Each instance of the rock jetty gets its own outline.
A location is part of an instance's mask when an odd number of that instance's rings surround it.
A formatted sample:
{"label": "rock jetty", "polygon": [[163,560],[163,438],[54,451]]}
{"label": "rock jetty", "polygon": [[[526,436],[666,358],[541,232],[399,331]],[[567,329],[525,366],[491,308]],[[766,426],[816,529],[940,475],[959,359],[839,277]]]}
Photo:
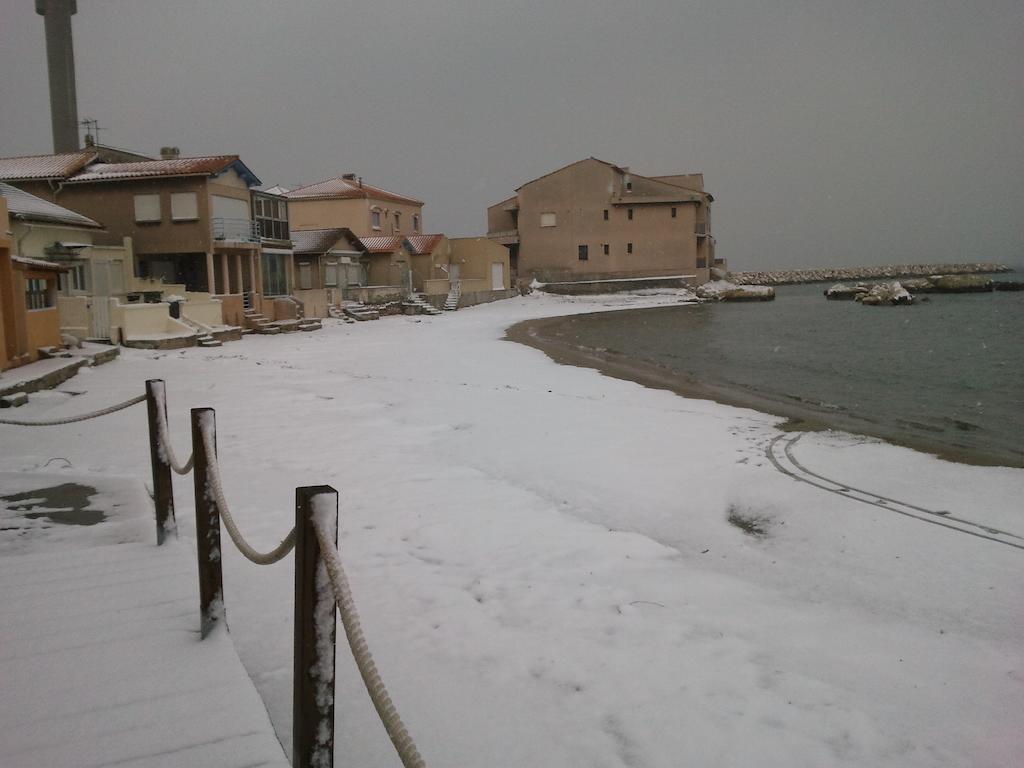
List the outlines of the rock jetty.
{"label": "rock jetty", "polygon": [[953,275],[968,275],[1011,272],[1011,268],[1001,264],[991,263],[963,263],[959,264],[890,265],[884,266],[775,271],[737,272],[729,273],[729,281],[738,285],[776,285],[878,279],[893,279],[912,276]]}

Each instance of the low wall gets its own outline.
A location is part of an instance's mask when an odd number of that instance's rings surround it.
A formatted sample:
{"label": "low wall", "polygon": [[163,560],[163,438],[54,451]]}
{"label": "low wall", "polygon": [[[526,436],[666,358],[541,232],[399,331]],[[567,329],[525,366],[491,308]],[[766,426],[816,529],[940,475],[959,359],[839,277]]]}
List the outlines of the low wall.
{"label": "low wall", "polygon": [[[462,308],[518,296],[520,292],[515,288],[493,291],[484,291],[462,292],[459,302],[459,308]],[[425,300],[436,308],[441,309],[445,302],[447,294],[426,295]]]}
{"label": "low wall", "polygon": [[[65,297],[61,296],[57,300],[60,323],[60,331],[80,339],[88,338],[90,327],[89,298],[84,296]],[[104,299],[96,299],[101,302]]]}
{"label": "low wall", "polygon": [[37,360],[39,356],[37,351],[39,347],[60,346],[60,318],[57,306],[43,309],[30,310],[26,311],[26,329],[28,353],[32,361]]}
{"label": "low wall", "polygon": [[244,312],[244,302],[242,294],[223,294],[212,297],[221,303],[222,323],[240,327],[245,327]]}
{"label": "low wall", "polygon": [[423,293],[428,296],[432,296],[437,295],[446,296],[450,289],[451,284],[449,278],[441,278],[439,279],[431,279],[423,281]]}
{"label": "low wall", "polygon": [[386,285],[384,286],[350,286],[345,290],[346,298],[368,304],[378,304],[404,300],[408,292],[400,286],[394,285]]}
{"label": "low wall", "polygon": [[208,299],[204,301],[199,300],[193,301],[191,297],[195,294],[189,294],[189,300],[180,305],[182,316],[196,323],[209,328],[224,325],[222,309],[222,303],[217,300]]}
{"label": "low wall", "polygon": [[329,316],[328,309],[330,298],[328,289],[301,289],[293,291],[293,297],[302,303],[305,317],[310,318],[325,318]]}
{"label": "low wall", "polygon": [[264,297],[263,304],[263,312],[269,319],[276,320],[292,320],[298,318],[298,306],[295,300],[289,297],[274,297],[272,298]]}
{"label": "low wall", "polygon": [[171,349],[196,345],[196,334],[193,328],[169,316],[169,305],[165,303],[143,304],[121,304],[115,299],[110,299],[111,338],[117,338],[125,347]]}
{"label": "low wall", "polygon": [[543,292],[562,295],[581,295],[602,294],[656,288],[681,288],[690,286],[695,280],[690,276],[676,276],[674,277],[639,278],[616,280],[602,280],[552,283],[543,284],[538,288]]}

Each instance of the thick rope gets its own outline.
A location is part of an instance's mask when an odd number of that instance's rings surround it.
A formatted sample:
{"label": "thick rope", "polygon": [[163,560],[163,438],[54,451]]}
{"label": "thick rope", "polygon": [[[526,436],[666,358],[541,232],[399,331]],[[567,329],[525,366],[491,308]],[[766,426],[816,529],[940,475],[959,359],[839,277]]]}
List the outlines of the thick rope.
{"label": "thick rope", "polygon": [[0,424],[4,424],[20,426],[30,426],[34,427],[63,425],[88,420],[119,411],[146,400],[147,395],[143,394],[127,401],[92,412],[76,416],[49,420],[35,421],[28,421],[8,419],[0,419]]}
{"label": "thick rope", "polygon": [[376,710],[405,768],[426,768],[426,764],[401,719],[380,676],[364,636],[347,577],[340,559],[340,554],[320,522],[314,518],[313,526],[335,596],[344,629],[359,672]]}
{"label": "thick rope", "polygon": [[168,436],[169,428],[166,419],[166,413],[165,409],[161,408],[157,420],[157,427],[159,443],[162,456],[174,471],[180,475],[185,475],[189,473],[193,467],[194,463],[194,451],[183,465],[178,461]]}
{"label": "thick rope", "polygon": [[207,470],[210,490],[214,496],[219,514],[234,544],[245,557],[256,564],[263,565],[273,564],[284,558],[295,546],[295,526],[275,549],[263,554],[256,550],[243,538],[234,521],[224,496],[212,433],[206,429],[201,429],[207,460]]}

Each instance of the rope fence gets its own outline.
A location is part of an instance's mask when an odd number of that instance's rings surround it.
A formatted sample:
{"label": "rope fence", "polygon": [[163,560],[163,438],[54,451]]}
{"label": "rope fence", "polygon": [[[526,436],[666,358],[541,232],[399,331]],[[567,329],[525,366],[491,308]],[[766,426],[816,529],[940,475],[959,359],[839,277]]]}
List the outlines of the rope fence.
{"label": "rope fence", "polygon": [[[150,415],[150,438],[155,490],[160,485],[167,497],[156,499],[159,542],[174,530],[171,473],[193,474],[196,516],[196,540],[200,588],[201,637],[205,637],[221,623],[226,626],[221,563],[220,525],[221,521],[237,551],[256,565],[272,565],[295,550],[295,625],[294,629],[293,768],[330,768],[334,763],[334,679],[336,644],[336,612],[340,616],[355,663],[372,702],[405,768],[423,768],[427,766],[402,720],[380,676],[366,641],[337,545],[338,493],[329,486],[296,488],[296,523],[281,542],[268,552],[260,552],[243,537],[226,498],[216,442],[216,413],[208,407],[191,410],[192,454],[186,462],[179,462],[170,444],[163,381],[146,381]],[[161,523],[160,508],[167,510]]]}
{"label": "rope fence", "polygon": [[120,403],[95,411],[79,415],[54,419],[34,421],[9,419],[0,419],[0,424],[33,427],[44,427],[64,425],[89,420],[116,412],[147,400],[147,395],[143,394]]}
{"label": "rope fence", "polygon": [[336,629],[337,610],[358,670],[372,702],[405,768],[425,768],[426,764],[402,720],[382,680],[367,643],[337,545],[338,493],[329,486],[296,488],[296,523],[277,546],[268,552],[257,551],[242,535],[226,500],[216,446],[216,420],[213,408],[196,408],[191,411],[192,451],[186,462],[179,461],[169,438],[165,384],[162,380],[146,380],[146,393],[93,412],[68,417],[39,421],[0,419],[0,424],[31,427],[59,426],[90,420],[146,402],[158,546],[177,534],[172,476],[193,474],[196,517],[196,544],[199,569],[201,637],[205,638],[218,624],[226,624],[221,563],[220,528],[221,520],[238,552],[257,565],[273,565],[295,550],[294,692],[293,697],[293,768],[331,768],[334,763],[334,724]]}

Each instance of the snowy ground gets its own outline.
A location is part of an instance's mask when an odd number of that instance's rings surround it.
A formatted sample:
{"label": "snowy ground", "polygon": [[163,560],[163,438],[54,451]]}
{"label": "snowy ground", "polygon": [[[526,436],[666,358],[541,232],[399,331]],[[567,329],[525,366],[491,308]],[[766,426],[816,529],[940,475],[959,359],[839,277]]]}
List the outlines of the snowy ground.
{"label": "snowy ground", "polygon": [[[685,398],[551,362],[542,352],[500,340],[507,325],[533,317],[675,301],[664,292],[644,297],[524,297],[434,317],[390,318],[350,326],[329,321],[319,333],[251,338],[216,349],[163,352],[123,351],[120,361],[81,373],[61,388],[83,394],[34,397],[19,419],[79,413],[136,395],[147,377],[165,378],[176,453],[187,454],[188,407],[215,406],[225,487],[240,525],[251,540],[269,550],[292,525],[294,487],[328,483],[341,492],[340,543],[373,652],[404,719],[431,768],[471,766],[1003,766],[1024,764],[1023,550],[930,525],[815,488],[780,473],[764,456],[779,419],[751,411]],[[803,465],[851,485],[1024,535],[1024,471],[963,466],[848,434],[806,434],[793,450]],[[226,606],[232,636],[290,752],[292,561],[257,568],[226,548]],[[29,471],[60,455],[77,471],[148,477],[144,409],[139,406],[95,421],[45,430],[0,426],[0,470]],[[398,764],[343,647],[339,652],[337,754],[348,764],[372,767]],[[191,479],[175,482],[182,531],[191,536]],[[753,536],[730,519],[764,531]]]}

